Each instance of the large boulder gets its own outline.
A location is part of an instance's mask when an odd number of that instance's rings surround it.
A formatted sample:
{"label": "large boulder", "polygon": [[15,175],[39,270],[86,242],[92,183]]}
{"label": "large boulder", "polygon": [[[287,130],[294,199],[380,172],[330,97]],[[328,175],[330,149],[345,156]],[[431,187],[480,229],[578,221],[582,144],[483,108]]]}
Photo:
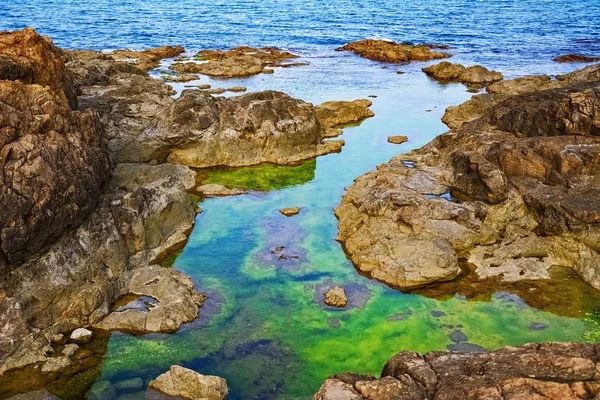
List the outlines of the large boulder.
{"label": "large boulder", "polygon": [[156,390],[167,395],[190,400],[224,400],[228,393],[228,388],[225,379],[215,376],[206,376],[186,368],[174,365],[170,367],[170,370],[164,373],[149,383],[149,388]]}
{"label": "large boulder", "polygon": [[431,49],[444,48],[446,46],[436,46],[427,44],[419,45],[413,45],[398,43],[391,41],[371,39],[366,39],[346,44],[337,50],[344,51],[350,51],[362,57],[377,61],[396,63],[400,63],[414,61],[423,61],[446,58],[453,56],[449,53],[445,52],[434,51]]}
{"label": "large boulder", "polygon": [[196,90],[185,90],[180,97],[155,118],[157,119],[120,151],[120,158],[130,162],[165,161],[195,167],[205,167],[218,165],[239,166],[251,165],[267,162],[278,164],[289,164],[341,149],[341,141],[322,141],[324,134],[312,105],[279,92],[269,91],[248,94],[230,98],[216,98]]}
{"label": "large boulder", "polygon": [[460,64],[455,64],[445,61],[422,69],[422,71],[432,78],[444,82],[458,82],[477,85],[485,85],[500,81],[503,79],[503,75],[499,72],[495,71],[490,71],[485,67],[478,65],[466,67]]}
{"label": "large boulder", "polygon": [[[0,58],[18,66],[18,76],[0,76],[0,96],[0,165],[4,172],[0,180],[0,241],[1,251],[11,264],[18,264],[58,238],[65,230],[74,228],[81,224],[94,208],[110,177],[109,157],[105,135],[96,113],[92,111],[72,111],[71,106],[77,104],[72,83],[64,67],[59,50],[48,41],[29,29],[20,32],[0,33]],[[17,78],[16,82],[5,78]],[[8,71],[16,70],[10,65]]]}
{"label": "large boulder", "polygon": [[379,379],[346,373],[329,377],[315,396],[314,400],[355,399],[377,400],[382,399],[440,399],[447,400],[480,399],[498,400],[505,399],[591,399],[598,395],[600,387],[597,371],[598,361],[596,345],[576,343],[544,343],[505,348],[489,353],[455,353],[442,351],[429,353],[425,355],[407,351],[399,353],[387,362]]}
{"label": "large boulder", "polygon": [[549,279],[552,266],[572,267],[586,281],[600,291],[600,205],[595,200],[600,194],[598,183],[600,146],[600,83],[592,82],[508,97],[493,107],[485,116],[438,137],[422,148],[405,155],[396,156],[389,162],[357,179],[348,190],[336,212],[339,222],[339,238],[358,269],[393,287],[407,289],[434,282],[452,279],[459,273],[458,260],[465,259],[474,266],[474,272],[481,279],[496,277],[505,281],[528,279]]}

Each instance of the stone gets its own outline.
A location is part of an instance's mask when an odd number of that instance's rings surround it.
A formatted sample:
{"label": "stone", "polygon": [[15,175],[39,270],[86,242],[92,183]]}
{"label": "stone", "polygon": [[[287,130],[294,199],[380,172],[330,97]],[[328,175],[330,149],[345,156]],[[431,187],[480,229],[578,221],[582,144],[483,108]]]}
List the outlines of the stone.
{"label": "stone", "polygon": [[407,136],[404,136],[399,135],[395,136],[389,136],[387,139],[388,142],[394,144],[401,144],[407,142],[408,140]]}
{"label": "stone", "polygon": [[353,387],[353,386],[349,384],[336,379],[327,379],[321,387],[319,391],[314,395],[313,400],[362,400],[365,398],[359,394]]}
{"label": "stone", "polygon": [[140,390],[144,387],[144,382],[141,378],[137,377],[133,378],[114,383],[114,387],[117,392],[134,392]]}
{"label": "stone", "polygon": [[217,184],[207,184],[196,187],[196,191],[204,197],[227,196],[232,196],[245,194],[249,193],[246,189],[240,188],[235,187],[229,188],[223,185]]}
{"label": "stone", "polygon": [[285,216],[290,217],[296,215],[300,213],[300,207],[291,207],[287,208],[283,208],[278,211]]}
{"label": "stone", "polygon": [[339,308],[345,308],[348,302],[344,288],[336,285],[324,294],[325,300],[325,304],[334,307]]}
{"label": "stone", "polygon": [[116,398],[116,391],[114,387],[110,381],[106,380],[98,381],[92,386],[87,398],[91,400],[112,400]]}
{"label": "stone", "polygon": [[197,53],[195,58],[198,62],[173,63],[170,68],[180,73],[197,73],[213,77],[226,78],[235,78],[246,77],[262,73],[273,73],[272,67],[289,67],[293,66],[306,65],[306,63],[291,63],[287,62],[289,59],[298,58],[295,54],[268,47],[262,48],[255,48],[244,46],[226,50],[203,50]]}
{"label": "stone", "polygon": [[170,396],[175,396],[190,400],[198,400],[202,399],[211,400],[224,400],[228,393],[228,388],[225,379],[215,376],[205,376],[189,369],[174,365],[170,367],[169,371],[164,373],[149,383],[149,388],[159,391]]}
{"label": "stone", "polygon": [[68,357],[53,357],[48,359],[41,368],[41,372],[44,373],[58,372],[64,368],[68,367],[71,363]]}
{"label": "stone", "polygon": [[247,88],[246,87],[238,86],[234,86],[227,89],[231,92],[237,93],[242,92],[246,92]]}
{"label": "stone", "polygon": [[134,62],[137,67],[144,71],[148,71],[157,68],[159,65],[159,61],[166,58],[173,58],[185,52],[184,48],[180,46],[164,46],[162,47],[154,48],[141,51],[134,51],[126,49],[124,50],[116,50],[109,55],[116,61]]}
{"label": "stone", "polygon": [[70,336],[70,340],[76,343],[88,343],[91,341],[93,334],[90,330],[83,328],[77,328],[72,332]]}
{"label": "stone", "polygon": [[348,373],[328,378],[314,398],[319,399],[327,399],[323,395],[327,393],[340,393],[338,398],[367,399],[431,399],[460,400],[468,398],[485,399],[567,399],[590,398],[596,395],[599,381],[595,371],[596,355],[593,344],[571,343],[546,343],[503,348],[494,352],[474,353],[454,353],[436,350],[425,355],[407,351],[400,352],[386,363],[380,379],[352,380],[346,382],[343,375],[352,376]]}
{"label": "stone", "polygon": [[484,67],[478,65],[467,67],[460,64],[454,64],[446,61],[440,62],[442,63],[432,65],[428,67],[422,68],[422,71],[432,78],[444,82],[450,82],[454,81],[469,84],[484,85],[500,81],[504,78],[501,73],[494,71],[490,71]]}
{"label": "stone", "polygon": [[123,311],[114,311],[94,325],[95,328],[110,331],[118,331],[138,334],[154,332],[171,333],[176,332],[182,324],[190,322],[197,318],[202,304],[206,298],[205,294],[194,291],[194,284],[189,277],[176,270],[159,266],[148,266],[136,270],[130,278],[127,289],[129,294],[149,297],[156,300],[149,310],[127,309]]}
{"label": "stone", "polygon": [[79,349],[79,347],[77,344],[71,343],[70,344],[66,344],[63,350],[62,349],[62,354],[69,358],[75,354]]}
{"label": "stone", "polygon": [[222,94],[226,92],[227,90],[223,88],[214,88],[210,89],[204,90],[205,93],[212,94]]}
{"label": "stone", "polygon": [[414,61],[424,61],[451,57],[451,53],[432,51],[435,47],[429,44],[419,45],[410,45],[397,43],[392,41],[369,39],[348,43],[337,50],[342,50],[350,51],[362,57],[377,61],[396,63],[400,63]]}
{"label": "stone", "polygon": [[600,57],[590,57],[582,55],[576,54],[566,54],[568,55],[564,55],[554,58],[553,61],[564,63],[571,62],[591,62],[600,61]]}
{"label": "stone", "polygon": [[347,101],[332,101],[322,103],[316,107],[316,113],[317,117],[321,123],[331,128],[343,127],[352,124],[358,123],[367,118],[373,117],[375,114],[367,108],[373,104],[370,100],[364,99],[360,99],[349,102]]}
{"label": "stone", "polygon": [[34,391],[15,395],[8,398],[7,400],[60,400],[59,398],[49,392],[45,390]]}
{"label": "stone", "polygon": [[162,78],[165,82],[184,83],[189,82],[200,79],[201,78],[197,75],[187,75],[177,76],[166,75],[162,76]]}

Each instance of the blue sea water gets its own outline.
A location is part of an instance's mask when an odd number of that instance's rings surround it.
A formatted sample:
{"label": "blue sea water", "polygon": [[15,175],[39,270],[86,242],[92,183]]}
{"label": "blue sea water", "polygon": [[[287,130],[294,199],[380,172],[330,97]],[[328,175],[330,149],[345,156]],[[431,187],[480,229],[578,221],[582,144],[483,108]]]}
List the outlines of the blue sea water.
{"label": "blue sea water", "polygon": [[[414,63],[402,66],[386,65],[334,50],[345,43],[367,37],[451,45],[454,62],[478,63],[511,77],[534,73],[562,74],[582,65],[553,63],[552,58],[569,52],[600,56],[600,1],[515,1],[419,0],[411,1],[185,0],[89,0],[0,0],[0,31],[33,27],[64,48],[109,50],[126,47],[136,49],[166,45],[183,45],[190,54],[201,49],[228,48],[240,45],[277,46],[300,54],[310,66],[275,70],[275,74],[223,81],[203,77],[198,83],[211,83],[214,87],[247,86],[249,91],[275,89],[316,104],[328,100],[350,100],[372,96],[375,117],[345,131],[343,153],[323,156],[293,170],[262,166],[254,169],[210,172],[215,181],[231,182],[254,175],[257,182],[273,189],[252,191],[249,195],[205,200],[189,242],[172,266],[187,273],[209,297],[198,320],[174,335],[133,336],[116,333],[111,337],[98,381],[113,382],[140,377],[145,383],[175,364],[227,378],[232,399],[309,399],[328,375],[348,370],[376,374],[388,358],[400,350],[430,351],[454,347],[455,329],[471,343],[488,349],[534,341],[557,340],[596,340],[598,323],[586,317],[598,300],[581,299],[589,292],[579,291],[579,297],[552,287],[538,303],[524,300],[514,293],[493,293],[467,300],[462,294],[449,293],[443,298],[402,293],[358,274],[335,239],[338,224],[332,211],[353,179],[396,155],[420,147],[447,129],[440,120],[446,106],[462,103],[471,96],[461,84],[442,85],[426,77],[419,69],[431,63]],[[319,288],[332,282],[346,286],[362,300],[361,305],[342,311],[329,309],[320,303]],[[297,264],[272,261],[272,249],[282,246],[301,257]],[[279,208],[302,206],[300,215],[287,219],[278,213]],[[386,142],[388,135],[407,135],[410,142],[397,146]],[[184,84],[173,84],[180,92]]]}

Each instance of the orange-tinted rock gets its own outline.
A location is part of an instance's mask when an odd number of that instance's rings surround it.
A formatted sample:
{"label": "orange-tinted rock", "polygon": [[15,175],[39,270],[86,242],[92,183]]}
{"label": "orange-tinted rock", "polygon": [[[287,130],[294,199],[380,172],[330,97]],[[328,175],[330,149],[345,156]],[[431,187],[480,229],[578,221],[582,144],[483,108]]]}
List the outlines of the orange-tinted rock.
{"label": "orange-tinted rock", "polygon": [[432,51],[432,48],[436,49],[441,47],[430,45],[410,45],[398,43],[390,41],[370,39],[365,39],[355,42],[348,43],[339,49],[349,51],[371,60],[394,63],[400,63],[414,61],[423,61],[446,58],[453,56],[449,53]]}
{"label": "orange-tinted rock", "polygon": [[114,51],[110,56],[117,61],[126,61],[133,60],[138,68],[144,71],[148,71],[158,67],[159,65],[159,61],[163,59],[175,57],[186,51],[182,46],[171,47],[173,46],[163,46],[161,47],[140,51],[126,50],[128,49]]}

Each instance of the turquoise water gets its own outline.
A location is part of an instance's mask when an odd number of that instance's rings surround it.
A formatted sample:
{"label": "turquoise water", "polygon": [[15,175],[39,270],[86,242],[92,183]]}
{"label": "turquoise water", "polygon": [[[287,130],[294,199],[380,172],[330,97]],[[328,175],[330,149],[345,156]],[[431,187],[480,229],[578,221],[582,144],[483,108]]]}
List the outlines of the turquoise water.
{"label": "turquoise water", "polygon": [[[390,67],[333,50],[344,42],[370,36],[412,41],[450,44],[455,54],[454,62],[481,63],[510,77],[533,73],[560,73],[574,70],[577,66],[552,63],[552,57],[569,52],[600,53],[600,1],[414,1],[246,1],[123,1],[101,0],[87,2],[49,0],[42,6],[34,0],[4,0],[0,6],[0,29],[16,29],[31,25],[53,38],[58,45],[73,48],[111,49],[121,47],[141,48],[166,44],[183,44],[191,53],[201,48],[226,48],[238,45],[276,45],[298,52],[310,66],[275,70],[275,74],[224,81],[201,78],[215,87],[246,86],[250,91],[275,89],[316,104],[330,100],[350,100],[375,95],[372,108],[376,116],[344,131],[344,150],[292,168],[264,166],[247,169],[203,171],[208,181],[243,185],[253,190],[248,195],[204,200],[189,242],[172,266],[192,276],[198,289],[209,294],[199,319],[174,335],[148,335],[140,337],[113,333],[99,380],[117,381],[140,376],[147,382],[175,363],[227,379],[233,399],[309,399],[327,375],[344,371],[378,374],[385,361],[400,350],[428,351],[478,346],[489,349],[535,341],[562,340],[596,340],[598,319],[592,316],[598,301],[591,292],[579,292],[580,281],[542,288],[537,295],[524,286],[476,288],[476,284],[443,287],[440,293],[405,294],[359,275],[335,240],[338,224],[332,211],[353,179],[398,154],[423,145],[446,130],[440,119],[446,106],[462,103],[471,96],[461,84],[439,85],[419,71],[426,63]],[[330,309],[321,302],[323,289],[333,284],[346,286],[351,305],[345,310]],[[301,206],[301,214],[287,219],[278,212],[279,208]],[[388,135],[407,135],[410,142],[397,146],[386,142]]]}

